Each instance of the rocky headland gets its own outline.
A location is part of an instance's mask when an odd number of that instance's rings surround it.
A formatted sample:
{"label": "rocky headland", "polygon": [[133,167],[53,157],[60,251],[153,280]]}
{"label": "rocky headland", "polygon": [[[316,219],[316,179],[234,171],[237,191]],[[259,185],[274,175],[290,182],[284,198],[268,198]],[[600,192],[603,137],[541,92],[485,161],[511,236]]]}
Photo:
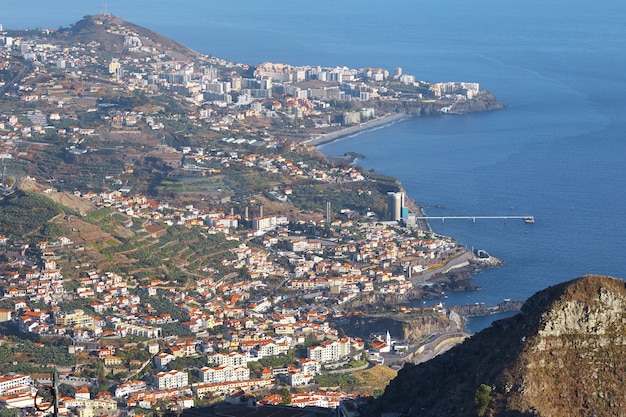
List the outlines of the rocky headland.
{"label": "rocky headland", "polygon": [[447,352],[428,362],[418,365],[405,365],[370,411],[372,416],[390,412],[408,416],[591,416],[611,416],[624,415],[626,411],[622,382],[626,375],[626,363],[622,354],[626,341],[626,286],[623,280],[604,276],[585,276],[580,278],[553,286],[539,292],[526,301],[520,314],[494,323],[489,327]]}

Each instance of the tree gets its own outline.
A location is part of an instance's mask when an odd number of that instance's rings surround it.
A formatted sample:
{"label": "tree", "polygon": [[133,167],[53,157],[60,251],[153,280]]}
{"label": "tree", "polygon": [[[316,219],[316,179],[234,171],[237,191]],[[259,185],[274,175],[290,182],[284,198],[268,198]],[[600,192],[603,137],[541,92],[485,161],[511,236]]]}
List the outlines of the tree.
{"label": "tree", "polygon": [[288,388],[283,388],[282,390],[281,388],[280,394],[282,398],[282,404],[285,405],[289,405],[291,402],[291,394]]}
{"label": "tree", "polygon": [[18,417],[18,411],[20,410],[16,409],[0,408],[0,417]]}
{"label": "tree", "polygon": [[75,388],[71,385],[63,383],[60,383],[58,387],[59,392],[62,396],[69,397],[74,397],[75,393]]}
{"label": "tree", "polygon": [[481,384],[475,393],[475,399],[474,397],[475,404],[477,408],[477,415],[480,417],[484,416],[487,410],[487,408],[490,402],[491,397],[490,397],[492,389],[491,387],[485,384]]}

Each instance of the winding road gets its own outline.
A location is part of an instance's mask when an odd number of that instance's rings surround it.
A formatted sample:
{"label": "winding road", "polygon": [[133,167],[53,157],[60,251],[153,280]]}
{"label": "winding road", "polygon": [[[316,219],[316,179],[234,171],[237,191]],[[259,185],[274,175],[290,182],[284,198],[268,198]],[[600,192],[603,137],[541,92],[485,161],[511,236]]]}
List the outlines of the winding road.
{"label": "winding road", "polygon": [[416,276],[411,277],[410,280],[414,286],[423,284],[429,281],[435,274],[448,272],[451,270],[469,265],[469,262],[474,259],[474,254],[470,251],[465,251],[464,253],[452,259],[445,264],[441,267],[421,274]]}

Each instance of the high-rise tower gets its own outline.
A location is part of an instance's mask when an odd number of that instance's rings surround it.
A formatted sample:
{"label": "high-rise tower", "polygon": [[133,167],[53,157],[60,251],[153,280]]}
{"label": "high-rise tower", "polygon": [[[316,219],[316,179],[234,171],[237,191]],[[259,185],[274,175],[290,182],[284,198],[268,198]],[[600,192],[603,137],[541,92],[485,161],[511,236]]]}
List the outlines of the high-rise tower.
{"label": "high-rise tower", "polygon": [[404,206],[404,192],[387,192],[388,199],[388,203],[389,221],[397,221],[401,220],[402,216],[402,209]]}

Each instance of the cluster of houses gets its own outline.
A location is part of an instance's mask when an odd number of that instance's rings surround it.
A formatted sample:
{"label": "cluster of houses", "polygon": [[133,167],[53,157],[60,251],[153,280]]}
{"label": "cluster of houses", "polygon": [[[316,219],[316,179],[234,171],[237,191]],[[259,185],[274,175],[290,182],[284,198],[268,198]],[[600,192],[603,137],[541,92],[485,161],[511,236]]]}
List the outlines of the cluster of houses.
{"label": "cluster of houses", "polygon": [[[164,344],[161,333],[142,333],[159,328],[124,323],[110,315],[103,318],[88,314],[81,310],[67,311],[52,309],[48,312],[31,310],[21,305],[19,321],[29,317],[44,323],[54,322],[47,327],[57,329],[59,333],[73,336],[73,353],[85,352],[101,360],[106,369],[131,371],[147,366],[134,359],[129,364],[116,354],[116,349],[104,336],[124,336],[131,333],[155,342],[148,342],[146,349],[153,355],[150,361],[155,370],[150,378],[139,380],[130,379],[93,399],[89,396],[61,399],[62,410],[85,407],[113,409],[111,399],[124,399],[129,406],[137,405],[143,408],[173,407],[188,408],[194,404],[194,399],[227,395],[241,390],[247,391],[274,386],[277,380],[291,387],[309,386],[324,370],[339,366],[349,361],[362,358],[366,345],[364,340],[337,336],[337,330],[329,325],[330,320],[341,319],[342,315],[328,311],[305,310],[268,314],[264,316],[240,313],[224,323],[228,329],[218,338],[189,340],[175,339]],[[30,375],[4,375],[0,382],[0,402],[6,406],[19,408],[31,406],[36,385]],[[275,357],[292,353],[295,347],[306,342],[307,338],[319,341],[306,347],[306,355],[285,366],[262,369],[260,373],[253,374],[248,364],[269,357]],[[345,398],[345,395],[330,393],[322,398],[319,393],[312,393],[310,397],[301,394],[291,399],[293,405],[301,406],[324,403],[325,398],[334,398],[327,403],[333,406],[338,398]],[[172,366],[178,358],[197,358],[206,355],[208,365],[200,368],[180,370]],[[374,352],[384,353],[390,350],[380,339],[369,343]],[[114,274],[104,274],[110,285],[120,285]],[[249,320],[253,324],[244,328],[241,324]],[[115,330],[101,330],[117,324]],[[123,328],[129,333],[120,333]],[[197,382],[192,383],[191,375]],[[284,330],[287,325],[291,331]]]}
{"label": "cluster of houses", "polygon": [[[168,314],[159,313],[148,303],[142,303],[139,294],[128,291],[128,278],[108,271],[88,270],[78,280],[72,291],[66,290],[62,273],[57,264],[61,253],[73,248],[71,240],[66,237],[37,243],[39,259],[30,261],[25,258],[3,265],[0,297],[14,300],[15,309],[0,312],[0,319],[7,321],[15,318],[24,332],[46,335],[68,335],[83,340],[94,340],[104,336],[125,336],[160,337],[160,324],[178,322],[185,330],[201,335],[213,327],[224,326],[235,329],[270,328],[278,334],[292,335],[317,329],[315,324],[297,322],[293,315],[279,318],[264,313],[280,307],[287,296],[256,297],[256,291],[265,287],[265,279],[275,277],[283,279],[283,288],[291,298],[310,297],[325,303],[339,304],[364,294],[375,293],[403,295],[413,290],[411,275],[421,273],[436,260],[435,253],[455,249],[456,241],[444,237],[432,239],[418,238],[379,223],[365,223],[352,228],[354,238],[346,243],[304,238],[291,234],[285,225],[265,234],[261,246],[243,242],[229,250],[230,254],[221,261],[223,265],[235,270],[245,267],[248,276],[244,279],[237,275],[219,279],[215,269],[204,270],[205,278],[197,279],[184,286],[157,279],[140,287],[147,296],[164,298],[179,308],[185,320],[175,320]],[[206,212],[193,207],[173,208],[139,196],[128,197],[117,190],[98,194],[89,192],[80,195],[124,212],[131,219],[139,218],[155,240],[167,234],[167,226],[173,224],[197,227],[209,232],[214,224],[224,219],[231,223],[239,218],[219,212]],[[56,306],[59,300],[90,299],[89,311],[63,312]],[[50,311],[35,311],[28,309],[26,300],[42,302],[51,306]],[[234,231],[228,228],[231,239],[242,240]],[[0,245],[9,245],[8,238],[0,236]],[[254,238],[257,233],[246,234],[245,239]],[[285,256],[288,262],[276,262]]]}
{"label": "cluster of houses", "polygon": [[[54,30],[30,31],[28,36],[12,37],[0,31],[0,69],[9,65],[17,53],[33,66],[33,71],[21,78],[16,92],[10,93],[20,100],[54,106],[52,111],[32,110],[20,117],[13,114],[0,115],[0,139],[12,141],[46,134],[60,122],[75,115],[70,109],[77,106],[88,112],[100,111],[95,102],[87,103],[79,98],[82,94],[97,97],[123,88],[148,94],[170,93],[197,104],[193,114],[178,115],[197,125],[221,132],[229,132],[234,124],[246,119],[263,117],[274,118],[278,113],[295,119],[312,118],[319,129],[332,125],[329,114],[340,110],[332,108],[334,102],[346,101],[365,102],[375,99],[396,100],[405,94],[407,99],[416,98],[408,93],[388,94],[385,82],[392,81],[407,85],[421,86],[423,91],[434,97],[460,97],[471,99],[480,92],[479,84],[451,82],[431,85],[397,69],[392,76],[387,70],[376,68],[355,69],[344,67],[295,66],[268,62],[258,65],[252,75],[245,76],[247,65],[193,53],[183,59],[158,48],[158,44],[108,16],[90,17],[94,25],[106,26],[108,32],[119,36],[126,49],[123,56],[106,61],[95,52],[101,45],[96,42],[61,45],[48,37]],[[112,109],[102,116],[111,129],[129,132],[142,126],[152,130],[164,129],[166,120],[140,111],[121,111]],[[96,129],[76,126],[57,128],[56,134],[67,139],[73,153],[79,154],[88,151],[80,147],[84,140],[96,134]],[[345,125],[357,124],[377,116],[373,108],[365,108],[358,111],[344,111],[341,123]],[[326,180],[326,172],[310,172],[315,179]],[[203,164],[190,158],[184,165],[191,168]],[[250,144],[258,139],[230,138],[231,142],[243,141]],[[85,77],[85,73],[97,72],[99,81]],[[64,77],[35,77],[63,73]]]}
{"label": "cluster of houses", "polygon": [[[129,407],[182,409],[191,407],[196,399],[274,386],[277,380],[291,387],[309,386],[326,369],[360,358],[366,348],[378,353],[390,352],[390,339],[369,341],[339,336],[331,322],[349,315],[335,307],[362,295],[376,293],[405,295],[414,288],[409,278],[437,262],[437,253],[455,249],[457,243],[445,237],[419,238],[386,225],[337,220],[329,224],[349,237],[344,241],[303,238],[290,232],[286,215],[252,215],[204,211],[192,206],[172,207],[122,189],[98,193],[76,191],[75,195],[124,214],[127,228],[139,224],[153,240],[166,236],[168,226],[196,227],[207,233],[221,233],[240,243],[229,251],[220,264],[235,271],[245,268],[247,276],[219,276],[214,267],[202,271],[205,276],[183,286],[157,278],[133,291],[133,278],[95,268],[86,271],[69,286],[57,262],[69,250],[82,250],[67,237],[37,243],[37,260],[22,257],[1,267],[0,299],[13,301],[13,309],[0,309],[0,322],[14,321],[21,332],[43,336],[72,337],[72,352],[93,355],[108,370],[137,370],[149,365],[156,370],[146,379],[129,379],[94,399],[85,385],[77,388],[74,398],[60,398],[60,413],[76,412],[78,416],[117,415],[117,400],[124,399]],[[237,75],[245,66],[199,55],[198,62],[176,62],[127,27],[109,29],[123,36],[129,55],[104,63],[91,51],[99,45],[77,45],[63,48],[46,41],[0,35],[0,70],[16,50],[42,74],[53,68],[80,79],[78,72],[94,66],[102,68],[110,78],[106,86],[88,83],[89,94],[104,94],[113,85],[153,93],[167,90],[197,102],[199,114],[190,116],[194,121],[205,119],[212,130],[227,131],[234,121],[281,111],[290,116],[321,115],[333,100],[368,100],[378,96],[382,89],[371,85],[385,81],[390,75],[382,69],[299,67],[265,63],[256,68],[254,79]],[[0,114],[1,158],[29,158],[14,147],[17,141],[52,131],[68,140],[70,152],[77,154],[87,152],[79,146],[96,131],[79,127],[55,128],[55,124],[70,116],[67,105],[76,103],[80,83],[49,80],[31,87],[32,73],[21,80],[16,94],[21,100],[55,105],[52,111],[33,110],[24,115]],[[178,168],[213,175],[234,164],[317,181],[340,183],[365,180],[355,167],[314,167],[277,155],[186,148],[181,150],[169,150]],[[29,375],[9,374],[0,376],[0,407],[23,408],[32,407],[38,383]],[[161,342],[147,344],[152,363],[125,362],[105,340],[131,336]],[[155,131],[164,127],[158,118],[133,112],[111,112],[105,118],[113,129],[132,129],[142,122]],[[315,340],[294,363],[253,374],[248,364],[270,357],[285,355],[309,340]],[[346,396],[341,393],[291,394],[291,405],[336,407]],[[176,337],[165,344],[161,326],[174,323],[195,336],[193,342]],[[208,366],[182,371],[173,367],[178,358],[207,356]],[[258,296],[267,278],[281,278],[283,295]],[[182,319],[152,308],[149,299],[157,297],[172,304]],[[371,108],[345,116],[345,124],[353,124],[375,116]],[[440,96],[463,88],[478,91],[477,84],[460,86],[442,85],[435,90]],[[87,308],[64,310],[59,307],[61,301],[89,300]],[[289,185],[274,190],[278,200],[288,200],[294,191]],[[285,301],[303,298],[320,303],[286,308]],[[227,138],[228,145],[256,145],[255,140]],[[221,339],[210,339],[210,329],[223,327]],[[286,399],[274,396],[264,399],[265,404],[282,403]],[[47,304],[47,309],[30,308],[32,302]],[[9,238],[0,235],[0,245],[10,246]],[[395,74],[401,82],[411,83],[410,77]],[[243,220],[252,226],[240,235]],[[123,184],[118,177],[110,176],[111,184]],[[257,237],[260,245],[250,242]],[[139,72],[125,70],[139,67]]]}
{"label": "cluster of houses", "polygon": [[[208,396],[219,397],[242,391],[252,391],[262,388],[273,387],[278,379],[291,387],[306,386],[312,383],[315,376],[322,374],[322,365],[349,360],[362,354],[364,343],[357,339],[341,338],[308,347],[306,358],[300,358],[285,367],[263,368],[259,375],[254,376],[247,365],[264,357],[284,355],[294,348],[294,340],[290,338],[280,338],[289,343],[278,343],[270,337],[254,340],[249,337],[263,337],[252,332],[247,339],[239,342],[239,349],[227,353],[214,350],[217,345],[201,341],[175,341],[162,347],[153,342],[146,348],[151,352],[161,352],[154,355],[151,360],[156,370],[149,379],[135,380],[131,379],[116,386],[107,392],[100,392],[97,398],[92,398],[88,387],[94,382],[87,378],[82,381],[84,385],[77,386],[75,398],[60,397],[60,411],[64,413],[73,410],[82,417],[85,408],[112,411],[117,410],[116,400],[124,400],[129,407],[137,406],[148,409],[163,407],[182,409],[195,405],[194,400]],[[30,376],[13,373],[0,376],[0,405],[9,408],[32,408],[40,385]],[[171,363],[178,358],[195,357],[206,355],[209,365],[201,368],[179,370],[171,367]],[[103,359],[107,369],[116,369],[120,363],[115,355],[115,347],[108,347],[94,350],[99,359]],[[300,395],[294,405],[303,406],[311,403],[320,394],[312,394],[308,402],[305,395]],[[343,394],[330,394],[331,398],[346,398]],[[199,382],[191,382],[191,375]],[[233,346],[232,339],[228,346]]]}
{"label": "cluster of houses", "polygon": [[[312,167],[303,162],[294,162],[279,154],[268,156],[257,153],[245,153],[241,151],[231,152],[213,149],[206,152],[202,149],[183,149],[184,158],[181,166],[186,169],[202,172],[206,174],[221,174],[221,169],[215,166],[228,167],[234,164],[240,164],[246,167],[255,168],[267,173],[281,173],[296,177],[311,179],[317,181],[338,183],[362,181],[365,179],[359,170],[352,166],[336,167]],[[289,198],[291,187],[284,187],[281,198]]]}

